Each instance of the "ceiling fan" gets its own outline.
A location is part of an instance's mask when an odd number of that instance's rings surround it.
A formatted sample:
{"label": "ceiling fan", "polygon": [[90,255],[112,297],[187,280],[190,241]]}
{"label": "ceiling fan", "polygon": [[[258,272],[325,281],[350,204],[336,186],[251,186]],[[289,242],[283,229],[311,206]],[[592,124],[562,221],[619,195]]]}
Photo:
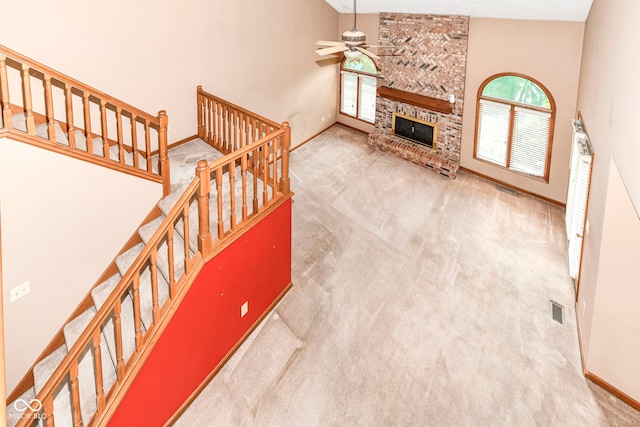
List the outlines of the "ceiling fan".
{"label": "ceiling fan", "polygon": [[356,29],[356,0],[354,0],[353,12],[354,16],[353,29],[344,32],[341,37],[343,41],[328,41],[320,40],[316,42],[316,46],[327,46],[325,47],[316,49],[316,53],[321,56],[343,52],[348,59],[357,60],[364,54],[375,59],[380,59],[380,57],[365,49],[367,48],[379,46],[367,45],[366,42],[366,37],[364,33]]}

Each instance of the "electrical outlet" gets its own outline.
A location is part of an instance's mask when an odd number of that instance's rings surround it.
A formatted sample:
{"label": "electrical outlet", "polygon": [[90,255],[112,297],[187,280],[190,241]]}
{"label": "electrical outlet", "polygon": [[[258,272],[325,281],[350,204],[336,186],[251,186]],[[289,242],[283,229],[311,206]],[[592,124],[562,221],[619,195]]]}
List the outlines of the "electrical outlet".
{"label": "electrical outlet", "polygon": [[31,282],[27,281],[10,290],[10,302],[14,302],[30,293],[30,283]]}
{"label": "electrical outlet", "polygon": [[588,218],[585,223],[585,231],[587,235],[590,233],[590,224]]}
{"label": "electrical outlet", "polygon": [[242,304],[241,309],[241,317],[244,317],[248,312],[248,301],[246,301],[246,302]]}
{"label": "electrical outlet", "polygon": [[583,299],[582,315],[584,316],[586,311],[586,301],[584,300]]}
{"label": "electrical outlet", "polygon": [[325,117],[323,115],[322,120],[323,123],[325,121]]}

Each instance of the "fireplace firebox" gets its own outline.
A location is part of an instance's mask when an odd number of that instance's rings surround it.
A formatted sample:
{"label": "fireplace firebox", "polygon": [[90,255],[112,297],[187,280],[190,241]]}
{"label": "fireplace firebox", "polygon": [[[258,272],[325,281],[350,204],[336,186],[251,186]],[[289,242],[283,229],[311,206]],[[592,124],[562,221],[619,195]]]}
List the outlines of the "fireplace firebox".
{"label": "fireplace firebox", "polygon": [[404,138],[433,149],[436,149],[437,133],[437,125],[432,123],[398,113],[394,113],[392,126],[393,134]]}

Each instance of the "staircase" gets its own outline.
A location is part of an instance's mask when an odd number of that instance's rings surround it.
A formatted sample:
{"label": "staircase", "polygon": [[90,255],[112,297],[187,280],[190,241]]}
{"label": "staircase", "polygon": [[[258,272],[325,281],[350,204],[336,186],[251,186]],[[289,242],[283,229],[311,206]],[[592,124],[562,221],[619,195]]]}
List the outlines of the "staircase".
{"label": "staircase", "polygon": [[[175,192],[158,203],[162,215],[142,226],[138,231],[141,242],[117,257],[115,262],[119,271],[91,291],[92,306],[64,326],[64,344],[34,366],[33,371],[34,385],[18,398],[23,400],[18,403],[17,408],[25,409],[20,403],[33,401],[53,374],[68,353],[135,261],[178,199],[187,183],[184,178],[195,171],[196,159],[216,160],[224,156],[199,139],[175,148],[169,156],[174,165],[174,176],[183,179],[174,181]],[[95,365],[100,360],[103,392],[104,396],[109,393],[117,379],[117,362],[118,358],[113,315],[110,316],[102,330],[98,341],[102,343],[99,355],[89,346],[83,349],[78,364],[77,386],[80,398],[80,415],[84,425],[96,414],[99,394],[96,384],[97,377]],[[173,243],[175,250],[174,256],[176,260],[170,270],[166,241],[160,247],[157,265],[157,293],[156,310],[168,300],[171,276],[180,277],[184,274],[184,228],[176,227]],[[136,349],[136,333],[134,303],[131,294],[126,293],[120,300],[121,309],[120,320],[122,335],[122,358],[125,366]],[[151,268],[146,268],[140,276],[139,298],[140,306],[140,333],[144,333],[153,326],[154,312],[154,298],[151,285]],[[53,403],[55,424],[59,426],[74,426],[72,406],[72,385],[67,377],[55,390]],[[190,209],[191,224],[189,230],[192,236],[191,247],[197,248],[196,237],[198,233],[197,207],[195,202]],[[15,426],[24,411],[18,411],[14,401],[7,406],[7,420],[9,426]],[[19,123],[20,117],[14,116],[13,124]],[[66,139],[66,135],[60,132],[59,139]],[[217,227],[217,217],[213,225]]]}
{"label": "staircase", "polygon": [[[171,151],[173,172],[169,178],[169,160],[166,148],[166,114],[162,112],[155,118],[119,102],[56,73],[43,66],[0,47],[1,116],[0,135],[163,183],[165,197],[158,204],[159,215],[138,229],[138,242],[116,257],[117,272],[93,288],[82,311],[63,327],[63,338],[53,341],[44,357],[39,360],[14,392],[7,408],[7,422],[9,426],[46,425],[71,426],[105,424],[113,414],[191,284],[204,264],[290,197],[288,173],[288,152],[291,134],[287,123],[280,125],[211,95],[198,88],[198,138]],[[23,106],[10,103],[6,68],[18,64],[21,71]],[[43,115],[32,108],[30,82],[34,76],[43,80],[46,107]],[[54,83],[65,88],[66,121],[59,120],[53,112],[51,87]],[[82,129],[74,126],[73,97],[81,90],[84,121]],[[99,105],[101,134],[92,133],[91,103]],[[124,137],[123,129],[125,122],[129,119],[129,138]],[[150,142],[154,129],[158,142],[155,150]],[[109,123],[107,111],[112,110],[116,121]],[[112,126],[117,137],[110,139]]]}

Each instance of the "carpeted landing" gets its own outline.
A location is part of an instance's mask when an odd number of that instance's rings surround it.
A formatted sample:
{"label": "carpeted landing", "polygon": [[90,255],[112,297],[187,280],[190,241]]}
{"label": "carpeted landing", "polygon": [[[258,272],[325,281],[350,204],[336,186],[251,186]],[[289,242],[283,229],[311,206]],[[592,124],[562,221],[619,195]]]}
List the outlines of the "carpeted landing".
{"label": "carpeted landing", "polygon": [[[574,286],[568,275],[563,209],[527,196],[506,194],[485,180],[462,172],[454,181],[366,145],[366,135],[336,125],[291,154],[291,187],[295,194],[293,208],[293,288],[177,422],[179,426],[640,426],[640,414],[583,378],[573,304]],[[550,299],[565,307],[566,327],[550,319]]]}

